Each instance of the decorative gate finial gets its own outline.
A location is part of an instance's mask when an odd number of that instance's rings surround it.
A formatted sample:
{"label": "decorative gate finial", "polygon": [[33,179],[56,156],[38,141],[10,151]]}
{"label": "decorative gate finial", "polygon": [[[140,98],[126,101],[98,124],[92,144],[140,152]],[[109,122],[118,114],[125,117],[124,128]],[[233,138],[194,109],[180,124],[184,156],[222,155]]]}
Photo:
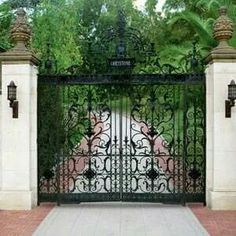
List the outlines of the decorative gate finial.
{"label": "decorative gate finial", "polygon": [[31,28],[27,20],[26,13],[22,8],[19,8],[16,12],[16,19],[14,23],[12,24],[11,29],[11,37],[14,43],[15,43],[15,47],[12,49],[15,51],[28,51],[27,46],[28,43],[31,37]]}
{"label": "decorative gate finial", "polygon": [[229,47],[228,43],[228,39],[229,40],[232,38],[234,30],[234,26],[232,21],[227,15],[227,8],[225,7],[221,7],[219,11],[220,12],[220,16],[216,21],[214,25],[214,37],[218,42],[219,40],[219,44],[218,48],[220,48]]}
{"label": "decorative gate finial", "polygon": [[125,16],[122,10],[119,10],[118,13],[118,23],[117,27],[118,31],[117,29],[118,37],[121,39],[123,39],[125,34],[126,26],[126,21]]}

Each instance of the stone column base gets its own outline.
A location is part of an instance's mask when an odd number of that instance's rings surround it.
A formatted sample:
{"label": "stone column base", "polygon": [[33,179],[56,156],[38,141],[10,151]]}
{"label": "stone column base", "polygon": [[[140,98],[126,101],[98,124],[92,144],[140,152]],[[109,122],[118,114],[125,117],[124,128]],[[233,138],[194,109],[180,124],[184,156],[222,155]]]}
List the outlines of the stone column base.
{"label": "stone column base", "polygon": [[209,196],[207,205],[210,209],[215,210],[236,210],[236,191],[227,192],[225,191],[209,191]]}
{"label": "stone column base", "polygon": [[36,206],[37,204],[37,195],[35,191],[0,191],[0,210],[30,210]]}

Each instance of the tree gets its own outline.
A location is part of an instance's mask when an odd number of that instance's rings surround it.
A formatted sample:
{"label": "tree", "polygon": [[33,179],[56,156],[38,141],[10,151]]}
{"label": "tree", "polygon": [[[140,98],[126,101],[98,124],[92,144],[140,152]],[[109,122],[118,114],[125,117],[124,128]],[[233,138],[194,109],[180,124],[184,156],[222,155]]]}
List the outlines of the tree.
{"label": "tree", "polygon": [[[11,42],[9,38],[10,24],[13,17],[13,10],[20,6],[25,8],[29,15],[33,30],[33,35],[32,46],[44,62],[48,56],[48,43],[50,43],[51,53],[56,58],[58,70],[62,71],[73,65],[77,65],[80,73],[91,73],[97,71],[104,71],[101,66],[95,65],[97,61],[110,55],[114,54],[114,50],[106,52],[99,50],[99,44],[102,44],[104,32],[108,29],[116,24],[118,9],[123,9],[126,16],[128,26],[139,30],[143,36],[143,40],[148,44],[153,42],[160,58],[163,63],[174,63],[177,67],[183,55],[191,50],[192,41],[198,40],[199,44],[199,49],[204,56],[217,44],[212,35],[213,24],[218,15],[218,7],[225,4],[229,10],[229,16],[236,22],[236,0],[195,0],[191,1],[187,0],[167,0],[164,9],[164,14],[156,13],[156,6],[157,0],[149,0],[146,2],[145,11],[140,11],[135,8],[132,0],[122,0],[118,1],[110,0],[33,0],[21,1],[17,0],[8,0],[0,5],[0,30],[1,46],[7,49],[11,47]],[[236,37],[230,41],[232,45],[236,47]],[[91,53],[89,46],[95,45],[93,49],[96,53]]]}
{"label": "tree", "polygon": [[67,4],[67,0],[63,0],[56,4],[53,4],[48,1],[44,1],[39,5],[35,11],[32,16],[33,38],[32,46],[43,61],[47,60],[48,54],[48,44],[50,44],[50,52],[54,55],[57,65],[59,71],[64,69],[68,67],[73,63],[80,64],[81,62],[80,45],[78,44],[77,33],[80,26],[77,21],[77,17],[76,10],[72,4]]}
{"label": "tree", "polygon": [[2,48],[2,50],[6,50],[10,48],[11,47],[10,36],[10,28],[11,22],[13,18],[13,14],[12,13],[9,5],[7,4],[1,4],[0,7],[0,48]]}

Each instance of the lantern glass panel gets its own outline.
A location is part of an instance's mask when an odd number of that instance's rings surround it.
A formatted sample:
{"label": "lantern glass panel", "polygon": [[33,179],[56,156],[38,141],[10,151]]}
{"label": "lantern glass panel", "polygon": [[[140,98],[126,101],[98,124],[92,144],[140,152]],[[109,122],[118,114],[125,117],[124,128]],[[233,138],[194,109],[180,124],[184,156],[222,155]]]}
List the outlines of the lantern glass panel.
{"label": "lantern glass panel", "polygon": [[17,99],[16,96],[16,87],[14,83],[13,81],[13,83],[11,82],[9,86],[8,84],[8,100],[13,101]]}
{"label": "lantern glass panel", "polygon": [[236,85],[234,81],[231,81],[230,85],[228,85],[228,99],[233,100],[235,100],[236,98]]}

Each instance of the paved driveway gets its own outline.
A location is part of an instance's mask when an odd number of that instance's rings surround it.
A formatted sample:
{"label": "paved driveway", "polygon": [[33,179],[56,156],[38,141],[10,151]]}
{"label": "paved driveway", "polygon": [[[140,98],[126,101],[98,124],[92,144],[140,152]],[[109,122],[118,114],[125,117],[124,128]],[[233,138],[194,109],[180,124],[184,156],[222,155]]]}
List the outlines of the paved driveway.
{"label": "paved driveway", "polygon": [[35,236],[63,236],[115,236],[195,236],[201,236],[208,235],[204,228],[200,224],[189,208],[180,206],[170,205],[136,203],[126,203],[118,202],[116,203],[83,203],[79,205],[63,205],[59,207],[55,207],[45,219],[34,233]]}

